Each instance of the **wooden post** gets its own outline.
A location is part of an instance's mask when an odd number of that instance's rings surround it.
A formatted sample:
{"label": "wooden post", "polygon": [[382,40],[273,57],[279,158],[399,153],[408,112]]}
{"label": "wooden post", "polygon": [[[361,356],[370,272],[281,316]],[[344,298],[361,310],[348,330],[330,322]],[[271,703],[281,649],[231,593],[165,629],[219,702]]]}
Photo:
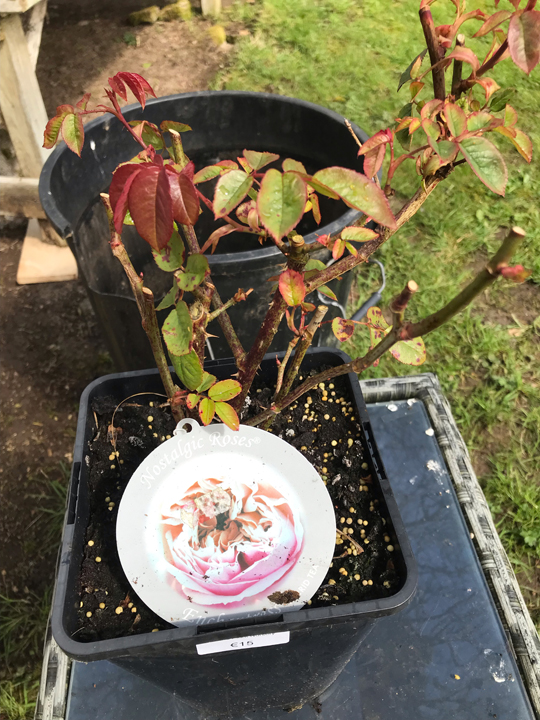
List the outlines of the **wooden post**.
{"label": "wooden post", "polygon": [[201,8],[203,16],[212,16],[216,17],[220,15],[221,11],[221,0],[201,0]]}
{"label": "wooden post", "polygon": [[[23,178],[1,178],[0,214],[10,214],[10,209],[32,218],[24,243],[17,281],[21,283],[60,280],[78,277],[76,263],[64,240],[58,236],[45,218],[37,194],[37,185],[42,166],[50,151],[43,148],[43,133],[48,119],[35,72],[47,0],[0,0],[0,108],[15,151]],[[21,13],[29,11],[28,35],[24,32]],[[29,260],[33,266],[31,275],[26,276],[24,267],[29,267]],[[42,243],[43,238],[59,246]]]}
{"label": "wooden post", "polygon": [[23,176],[38,178],[43,164],[49,153],[43,147],[43,132],[48,119],[38,83],[28,49],[20,15],[14,14],[0,19],[0,31],[2,40],[0,44],[0,106]]}
{"label": "wooden post", "polygon": [[47,0],[40,0],[32,9],[28,11],[28,24],[26,34],[26,40],[28,51],[33,69],[35,70],[39,53],[43,26],[46,14],[47,4]]}

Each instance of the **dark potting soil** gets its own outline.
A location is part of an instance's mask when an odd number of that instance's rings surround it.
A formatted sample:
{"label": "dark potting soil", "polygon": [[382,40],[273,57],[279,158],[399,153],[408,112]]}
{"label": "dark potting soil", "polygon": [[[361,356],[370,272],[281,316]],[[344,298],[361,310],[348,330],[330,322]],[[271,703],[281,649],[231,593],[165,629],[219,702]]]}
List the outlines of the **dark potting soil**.
{"label": "dark potting soil", "polygon": [[[361,440],[361,431],[354,405],[343,378],[337,379],[311,391],[275,419],[271,431],[295,447],[313,464],[323,478],[335,507],[337,530],[334,558],[323,583],[308,604],[317,607],[385,597],[399,591],[402,581],[394,566],[393,554],[398,551],[378,487],[374,484]],[[89,519],[80,576],[79,626],[75,634],[80,641],[92,641],[154,631],[172,627],[146,606],[132,589],[123,571],[117,554],[115,532],[117,511],[124,490],[132,474],[147,455],[172,435],[175,425],[169,410],[157,396],[141,395],[129,399],[115,411],[113,431],[110,423],[117,404],[112,398],[96,401],[92,407],[99,429],[89,446],[85,461],[90,468],[89,486]],[[273,390],[258,386],[256,381],[242,419],[252,417],[269,404]]]}

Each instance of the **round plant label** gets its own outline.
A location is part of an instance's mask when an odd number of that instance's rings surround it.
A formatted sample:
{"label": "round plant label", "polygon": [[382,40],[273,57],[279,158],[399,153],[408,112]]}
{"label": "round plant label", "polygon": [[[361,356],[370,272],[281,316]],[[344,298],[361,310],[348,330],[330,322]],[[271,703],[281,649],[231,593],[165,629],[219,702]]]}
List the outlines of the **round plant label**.
{"label": "round plant label", "polygon": [[222,424],[201,427],[195,420],[181,420],[172,439],[163,443],[146,458],[129,481],[120,504],[117,523],[117,546],[124,571],[137,594],[160,617],[177,626],[235,620],[299,609],[313,596],[326,574],[334,552],[336,527],[332,502],[321,478],[311,464],[292,446],[270,433],[246,425],[235,431]]}

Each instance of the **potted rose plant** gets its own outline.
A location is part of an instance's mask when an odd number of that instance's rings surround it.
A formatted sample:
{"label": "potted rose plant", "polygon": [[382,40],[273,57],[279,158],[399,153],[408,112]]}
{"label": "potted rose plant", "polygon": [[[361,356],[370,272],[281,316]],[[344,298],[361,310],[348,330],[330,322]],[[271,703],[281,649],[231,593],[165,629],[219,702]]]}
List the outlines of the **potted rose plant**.
{"label": "potted rose plant", "polygon": [[[141,153],[116,169],[108,194],[101,195],[109,222],[111,251],[120,262],[133,291],[158,371],[114,377],[114,397],[108,402],[113,380],[103,380],[99,398],[94,384],[84,397],[53,623],[59,644],[77,659],[109,659],[181,695],[192,704],[214,714],[229,711],[276,705],[295,707],[325,690],[347,662],[376,616],[400,609],[414,592],[414,566],[354,378],[389,350],[400,361],[419,366],[426,356],[423,337],[463,309],[498,278],[524,282],[529,272],[509,263],[525,232],[512,228],[493,257],[448,304],[414,323],[405,316],[418,286],[411,279],[389,305],[388,321],[378,307],[367,313],[372,345],[366,356],[348,359],[308,351],[327,309],[310,303],[307,296],[362,263],[418,211],[427,198],[459,165],[467,163],[485,186],[503,196],[508,175],[500,151],[486,136],[493,131],[508,139],[529,163],[533,150],[505,93],[487,73],[507,55],[527,73],[539,62],[540,15],[533,1],[488,16],[479,11],[465,13],[458,0],[454,24],[435,27],[429,8],[433,0],[422,0],[419,14],[427,46],[403,73],[400,84],[409,84],[411,100],[399,113],[394,127],[383,129],[359,145],[364,173],[333,165],[311,174],[296,158],[280,158],[280,168],[267,166],[279,160],[273,153],[246,149],[238,159],[213,163],[195,173],[182,145],[182,125],[166,121],[158,127],[145,121],[127,123],[118,102],[130,89],[143,106],[152,89],[140,76],[121,72],[109,80],[108,104],[89,110],[87,96],[75,107],[62,105],[45,132],[46,145],[52,146],[60,135],[77,154],[81,151],[84,135],[81,116],[92,111],[112,113],[141,146]],[[115,529],[102,518],[113,514],[131,473],[147,452],[166,440],[175,424],[195,417],[207,427],[218,417],[234,434],[242,425],[262,428],[295,444],[318,470],[330,492],[336,512],[336,549],[327,575],[308,607],[265,622],[173,628],[139,612],[141,604],[124,580],[97,573]],[[271,279],[276,285],[265,319],[250,348],[243,347],[227,312],[232,305],[249,304],[249,287],[222,299],[213,284],[207,256],[235,229],[274,244],[283,255],[284,270]],[[124,225],[133,223],[161,268],[170,272],[172,287],[158,307],[171,311],[160,329],[152,293],[134,268],[121,236]],[[339,199],[363,215],[335,237],[324,234],[308,244],[295,230],[306,212],[316,213],[320,196]],[[418,190],[394,216],[388,201],[399,166],[408,159],[414,162],[420,179]],[[232,351],[232,361],[208,363],[204,357],[208,323],[217,319]],[[476,20],[476,37],[493,33],[492,47],[482,61],[466,45],[462,25]],[[194,230],[202,201],[224,223],[201,244]],[[279,325],[286,321],[292,338],[279,358],[265,356]],[[331,328],[340,341],[350,338],[357,323],[336,317]],[[328,267],[312,256],[322,245],[330,250],[335,262]],[[178,522],[195,529],[197,542],[208,536],[179,509]],[[130,398],[162,391],[164,399],[144,406]],[[129,590],[117,607],[108,606],[108,592]],[[124,638],[100,621],[117,615]],[[218,177],[211,200],[197,186]],[[433,99],[420,98],[429,73],[433,80]],[[390,155],[383,184],[377,180],[388,150]],[[377,526],[382,540],[372,554],[373,528]],[[94,501],[103,507],[89,517],[88,504]],[[94,455],[98,448],[107,456],[99,461]],[[370,589],[382,578],[377,596]],[[124,413],[126,405],[135,406],[129,416]],[[427,53],[430,67],[421,71]]]}

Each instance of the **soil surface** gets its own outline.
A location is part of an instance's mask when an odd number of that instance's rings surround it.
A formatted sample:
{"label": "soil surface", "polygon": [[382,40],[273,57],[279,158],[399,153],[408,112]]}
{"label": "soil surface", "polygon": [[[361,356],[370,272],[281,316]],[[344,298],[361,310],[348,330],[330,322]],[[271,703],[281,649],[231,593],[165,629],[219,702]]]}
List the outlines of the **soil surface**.
{"label": "soil surface", "polygon": [[57,512],[57,527],[61,524],[63,500],[55,495],[54,486],[61,492],[71,465],[80,393],[91,379],[113,369],[104,347],[84,288],[78,282],[17,286],[15,278],[21,247],[21,236],[15,236],[0,239],[1,285],[0,345],[1,365],[1,450],[0,485],[2,513],[0,522],[1,592],[12,597],[20,594],[42,596],[51,584],[59,536],[49,537],[52,510]]}
{"label": "soil surface", "polygon": [[[361,440],[361,429],[351,395],[344,378],[337,378],[332,382],[316,388],[276,419],[271,431],[300,451],[321,474],[334,504],[337,530],[334,558],[326,577],[309,604],[317,607],[385,597],[396,593],[403,580],[396,571],[394,560],[399,551],[380,490]],[[92,407],[97,429],[85,452],[84,461],[89,468],[89,523],[86,533],[80,577],[78,626],[74,633],[79,641],[93,641],[154,631],[171,627],[144,604],[125,576],[116,549],[116,520],[123,493],[132,475],[143,460],[157,447],[171,437],[175,424],[168,408],[149,398],[135,398],[117,408],[117,400],[105,398],[95,401]],[[252,417],[268,405],[271,398],[271,389],[256,384],[242,419]],[[287,591],[272,601],[281,604],[292,601]]]}
{"label": "soil surface", "polygon": [[[91,104],[101,102],[110,77],[119,71],[136,72],[146,78],[158,96],[206,89],[218,70],[224,67],[235,38],[240,32],[250,32],[241,26],[227,28],[227,44],[217,47],[208,31],[214,23],[196,16],[189,22],[162,22],[136,27],[127,26],[124,14],[80,20],[72,19],[60,8],[49,12],[49,20],[43,35],[37,69],[37,75],[48,114],[53,116],[58,105],[77,102],[86,92],[92,92]],[[135,102],[131,95],[128,102]]]}

